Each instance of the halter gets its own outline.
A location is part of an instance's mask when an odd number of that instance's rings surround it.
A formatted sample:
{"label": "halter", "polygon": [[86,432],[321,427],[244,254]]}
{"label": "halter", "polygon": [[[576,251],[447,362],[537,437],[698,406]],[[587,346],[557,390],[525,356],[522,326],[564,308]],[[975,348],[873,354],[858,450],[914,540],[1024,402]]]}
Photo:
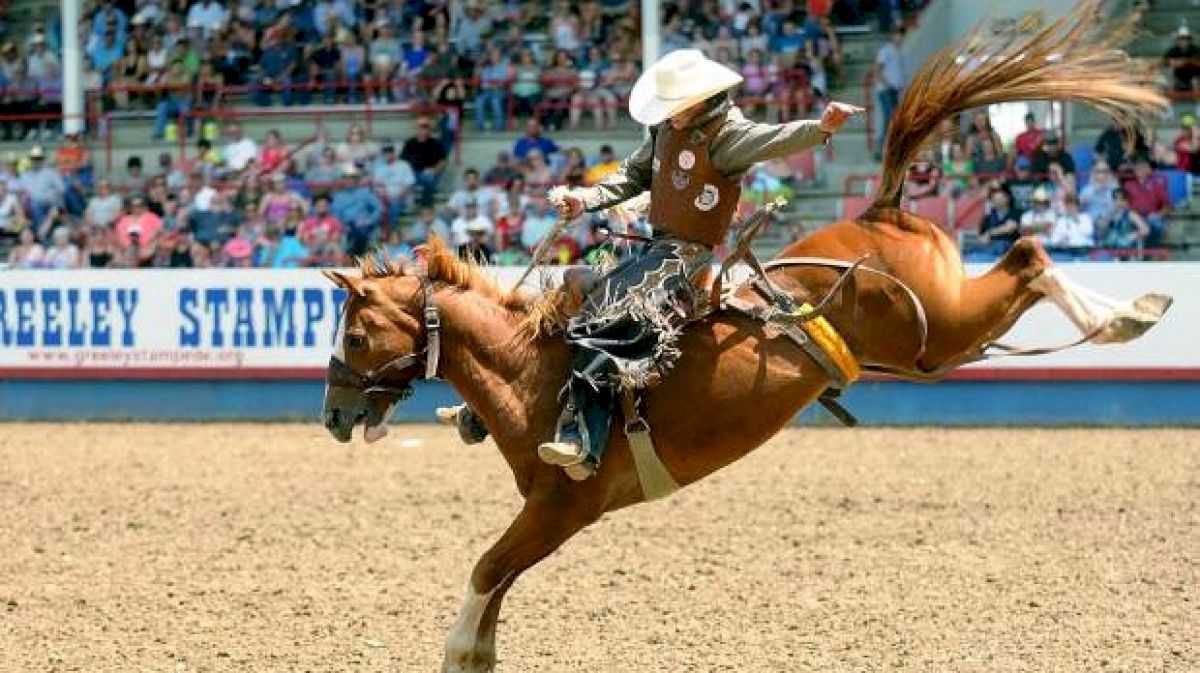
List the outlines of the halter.
{"label": "halter", "polygon": [[[440,339],[441,321],[439,311],[434,301],[432,284],[426,276],[420,277],[423,302],[422,311],[426,345],[410,354],[394,358],[378,368],[362,372],[351,367],[335,354],[330,358],[326,380],[332,386],[358,389],[368,396],[388,394],[406,398],[412,394],[413,389],[411,384],[413,380],[437,378],[440,355]],[[424,363],[423,376],[414,377],[401,386],[384,383],[384,378],[391,374],[403,372]]]}

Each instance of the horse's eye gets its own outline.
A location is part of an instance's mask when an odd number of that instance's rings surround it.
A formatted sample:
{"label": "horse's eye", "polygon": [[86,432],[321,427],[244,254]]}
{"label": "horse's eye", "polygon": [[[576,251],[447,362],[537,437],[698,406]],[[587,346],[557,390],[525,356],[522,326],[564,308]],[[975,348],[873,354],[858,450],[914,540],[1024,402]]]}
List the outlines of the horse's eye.
{"label": "horse's eye", "polygon": [[367,349],[367,339],[365,336],[357,334],[348,334],[346,337],[346,347],[351,350],[356,351],[361,351]]}

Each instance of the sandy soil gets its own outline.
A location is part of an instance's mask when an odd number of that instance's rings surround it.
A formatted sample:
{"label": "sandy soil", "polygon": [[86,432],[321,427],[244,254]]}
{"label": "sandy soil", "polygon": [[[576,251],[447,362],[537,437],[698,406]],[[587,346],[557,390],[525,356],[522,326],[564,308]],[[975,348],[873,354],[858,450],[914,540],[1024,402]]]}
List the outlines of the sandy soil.
{"label": "sandy soil", "polygon": [[[1200,671],[1200,431],[903,430],[789,431],[745,460],[667,500],[610,515],[524,577],[509,595],[499,640],[501,671]],[[401,427],[381,446],[336,445],[316,426],[0,425],[0,670],[434,671],[470,567],[519,506],[509,474],[494,447],[461,447],[443,428]]]}

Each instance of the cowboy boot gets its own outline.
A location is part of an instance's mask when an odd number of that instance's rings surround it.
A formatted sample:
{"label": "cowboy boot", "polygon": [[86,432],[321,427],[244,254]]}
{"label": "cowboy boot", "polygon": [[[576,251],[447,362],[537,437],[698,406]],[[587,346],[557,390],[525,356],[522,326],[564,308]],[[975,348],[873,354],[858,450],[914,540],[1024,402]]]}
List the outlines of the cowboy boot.
{"label": "cowboy boot", "polygon": [[539,458],[546,463],[566,468],[578,465],[583,462],[588,455],[586,443],[576,416],[576,408],[569,402],[563,409],[558,421],[554,441],[541,443],[538,448]]}
{"label": "cowboy boot", "polygon": [[435,411],[438,421],[447,425],[454,425],[457,429],[461,439],[466,445],[473,445],[483,442],[487,437],[489,433],[481,418],[466,403],[449,407],[440,407]]}

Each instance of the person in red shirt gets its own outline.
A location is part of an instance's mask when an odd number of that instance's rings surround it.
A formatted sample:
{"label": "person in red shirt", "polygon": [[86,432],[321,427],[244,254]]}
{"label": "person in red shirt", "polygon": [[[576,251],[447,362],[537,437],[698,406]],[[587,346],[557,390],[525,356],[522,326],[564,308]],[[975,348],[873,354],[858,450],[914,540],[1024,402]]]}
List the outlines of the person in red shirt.
{"label": "person in red shirt", "polygon": [[1197,155],[1200,148],[1200,137],[1195,128],[1195,117],[1189,114],[1182,117],[1182,126],[1179,134],[1173,142],[1173,148],[1176,158],[1176,165],[1179,170],[1190,173],[1200,173],[1200,163],[1196,159],[1200,159]]}
{"label": "person in red shirt", "polygon": [[1035,114],[1029,113],[1025,117],[1026,129],[1017,136],[1015,140],[1015,152],[1017,156],[1023,156],[1032,159],[1037,152],[1041,148],[1045,138],[1044,131],[1037,127]]}
{"label": "person in red shirt", "polygon": [[1148,160],[1143,157],[1135,161],[1134,176],[1123,183],[1123,187],[1128,196],[1130,208],[1145,219],[1151,230],[1150,235],[1147,239],[1147,245],[1155,245],[1160,242],[1166,226],[1165,216],[1169,208],[1169,200],[1166,180],[1163,176],[1155,175]]}
{"label": "person in red shirt", "polygon": [[339,220],[330,211],[330,198],[326,195],[320,195],[315,200],[312,214],[301,223],[298,230],[298,238],[309,246],[313,240],[336,241],[340,239],[343,227]]}

